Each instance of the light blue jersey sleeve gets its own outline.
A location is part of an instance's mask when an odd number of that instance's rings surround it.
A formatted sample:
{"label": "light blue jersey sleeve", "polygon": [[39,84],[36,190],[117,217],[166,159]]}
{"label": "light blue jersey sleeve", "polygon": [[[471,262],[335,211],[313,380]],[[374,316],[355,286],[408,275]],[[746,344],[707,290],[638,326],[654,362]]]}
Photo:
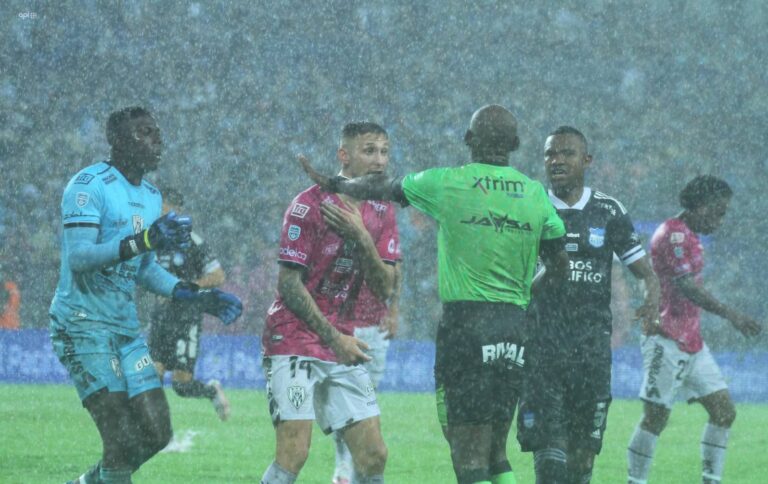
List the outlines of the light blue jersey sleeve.
{"label": "light blue jersey sleeve", "polygon": [[143,255],[142,264],[138,274],[138,282],[144,287],[156,294],[167,297],[170,297],[175,286],[180,280],[160,265],[154,252],[150,252]]}

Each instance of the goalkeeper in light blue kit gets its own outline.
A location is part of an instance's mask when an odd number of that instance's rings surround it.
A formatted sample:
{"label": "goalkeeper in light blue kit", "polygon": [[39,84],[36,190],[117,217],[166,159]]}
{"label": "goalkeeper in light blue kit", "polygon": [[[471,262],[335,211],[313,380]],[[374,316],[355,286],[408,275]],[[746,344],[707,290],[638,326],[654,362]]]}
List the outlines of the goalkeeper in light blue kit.
{"label": "goalkeeper in light blue kit", "polygon": [[64,191],[61,207],[63,230],[59,281],[50,309],[50,330],[54,351],[67,370],[83,404],[98,428],[103,444],[102,460],[72,483],[130,483],[132,473],[168,444],[172,433],[168,403],[139,327],[134,299],[136,283],[157,294],[187,302],[202,311],[217,316],[226,324],[234,322],[242,312],[242,305],[236,296],[215,289],[203,290],[170,274],[157,263],[153,250],[188,246],[190,242],[191,219],[171,213],[161,217],[161,193],[143,175],[157,168],[162,150],[160,131],[152,115],[142,107],[129,107],[111,113],[105,131],[111,148],[111,159],[84,168],[70,180]]}

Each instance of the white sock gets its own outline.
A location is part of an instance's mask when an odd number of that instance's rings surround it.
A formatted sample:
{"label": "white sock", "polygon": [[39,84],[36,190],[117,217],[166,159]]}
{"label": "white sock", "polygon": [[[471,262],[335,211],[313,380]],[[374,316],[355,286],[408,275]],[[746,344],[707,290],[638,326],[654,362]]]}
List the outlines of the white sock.
{"label": "white sock", "polygon": [[273,461],[264,474],[261,480],[261,484],[293,484],[298,476],[283,468],[275,461]]}
{"label": "white sock", "polygon": [[628,474],[630,483],[641,484],[646,484],[655,449],[658,436],[644,430],[638,424],[630,441],[628,449]]}
{"label": "white sock", "polygon": [[334,477],[344,477],[350,479],[353,467],[351,453],[344,440],[340,432],[333,432],[333,436],[335,445],[335,468]]}
{"label": "white sock", "polygon": [[724,466],[727,443],[729,436],[729,429],[713,425],[708,423],[705,427],[702,437],[701,446],[702,470],[702,478],[704,482],[720,482]]}

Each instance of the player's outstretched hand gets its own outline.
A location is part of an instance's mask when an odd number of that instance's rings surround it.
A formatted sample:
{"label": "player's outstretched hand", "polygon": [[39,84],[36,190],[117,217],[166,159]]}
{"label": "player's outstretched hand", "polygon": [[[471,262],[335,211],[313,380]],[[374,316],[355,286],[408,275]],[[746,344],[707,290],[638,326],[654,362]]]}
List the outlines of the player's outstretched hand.
{"label": "player's outstretched hand", "polygon": [[307,156],[303,154],[297,154],[297,160],[301,163],[302,168],[312,181],[321,186],[325,191],[330,191],[331,185],[331,177],[326,176],[321,174],[314,169],[309,160]]}
{"label": "player's outstretched hand", "polygon": [[184,282],[179,282],[175,287],[172,294],[173,299],[186,302],[197,305],[201,311],[219,318],[225,325],[229,325],[239,318],[242,313],[243,308],[242,303],[236,295],[215,288],[209,289],[200,289],[196,284]]}
{"label": "player's outstretched hand", "polygon": [[757,336],[762,330],[762,326],[755,320],[750,317],[743,315],[737,315],[737,317],[734,317],[731,321],[734,327],[741,332],[744,336],[751,337]]}
{"label": "player's outstretched hand", "polygon": [[382,319],[379,324],[379,331],[382,333],[387,333],[384,335],[384,339],[390,339],[394,338],[397,334],[399,327],[399,312],[391,307],[389,313],[384,317]]}
{"label": "player's outstretched hand", "polygon": [[333,341],[330,346],[336,355],[339,363],[347,365],[355,365],[366,362],[372,359],[363,351],[369,349],[368,345],[363,341],[351,336],[339,333],[337,337]]}
{"label": "player's outstretched hand", "polygon": [[646,303],[638,308],[635,313],[635,318],[641,322],[643,334],[650,336],[651,335],[660,333],[660,317],[657,304],[651,303]]}
{"label": "player's outstretched hand", "polygon": [[172,211],[157,219],[146,232],[145,242],[148,250],[183,249],[188,249],[191,245],[191,236],[192,222],[190,217],[186,216],[180,216]]}
{"label": "player's outstretched hand", "polygon": [[320,208],[326,223],[344,239],[359,240],[368,233],[363,222],[361,213],[355,206],[339,206],[332,203],[323,202]]}

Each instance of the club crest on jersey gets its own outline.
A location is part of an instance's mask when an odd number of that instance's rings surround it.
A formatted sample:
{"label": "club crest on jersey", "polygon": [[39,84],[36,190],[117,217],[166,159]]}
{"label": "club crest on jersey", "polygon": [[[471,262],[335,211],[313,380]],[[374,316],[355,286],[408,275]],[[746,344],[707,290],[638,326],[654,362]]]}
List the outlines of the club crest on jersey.
{"label": "club crest on jersey", "polygon": [[523,419],[522,417],[524,427],[529,429],[534,427],[535,421],[535,416],[533,412],[528,411],[523,414]]}
{"label": "club crest on jersey", "polygon": [[602,247],[604,244],[605,232],[605,228],[593,228],[589,227],[589,244],[597,248]]}
{"label": "club crest on jersey", "polygon": [[290,214],[292,216],[303,219],[309,211],[310,207],[306,205],[298,203],[295,203],[292,208]]}
{"label": "club crest on jersey", "polygon": [[287,389],[288,393],[288,398],[289,400],[297,410],[301,407],[305,400],[306,396],[305,388],[300,386],[292,386]]}
{"label": "club crest on jersey", "polygon": [[140,233],[143,229],[143,217],[139,215],[135,214],[132,217],[132,225],[134,233],[135,234],[136,234]]}
{"label": "club crest on jersey", "polygon": [[77,206],[82,208],[83,207],[87,204],[90,198],[89,194],[85,192],[78,192],[76,195],[76,199],[75,201]]}
{"label": "club crest on jersey", "polygon": [[290,225],[287,234],[289,239],[293,241],[297,240],[300,236],[301,232],[301,228],[299,226],[295,225]]}

